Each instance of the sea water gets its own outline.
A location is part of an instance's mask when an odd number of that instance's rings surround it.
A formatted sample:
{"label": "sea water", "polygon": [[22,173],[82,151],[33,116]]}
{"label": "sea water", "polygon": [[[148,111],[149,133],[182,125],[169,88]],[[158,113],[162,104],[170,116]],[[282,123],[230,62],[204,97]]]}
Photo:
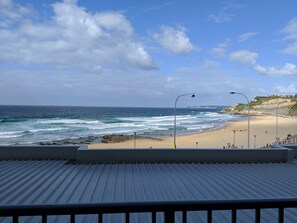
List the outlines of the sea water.
{"label": "sea water", "polygon": [[[57,140],[72,139],[91,136],[99,137],[110,134],[121,134],[132,135],[135,133],[138,135],[156,137],[170,136],[173,132],[174,116],[174,112],[173,108],[140,108],[110,107],[73,107],[51,106],[0,106],[0,145],[32,144],[36,143],[53,141]],[[241,116],[218,113],[223,107],[213,107],[211,108],[177,108],[177,134],[187,134],[205,131],[214,128],[220,127],[224,125],[229,121],[243,119]]]}

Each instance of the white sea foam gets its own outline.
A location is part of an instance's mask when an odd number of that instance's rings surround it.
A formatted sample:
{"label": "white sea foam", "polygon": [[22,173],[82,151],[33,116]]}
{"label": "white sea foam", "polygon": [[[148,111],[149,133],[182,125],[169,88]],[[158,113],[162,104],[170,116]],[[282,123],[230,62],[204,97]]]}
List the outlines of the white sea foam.
{"label": "white sea foam", "polygon": [[7,132],[0,132],[0,136],[5,135],[3,136],[8,135],[12,135],[21,133],[24,131],[9,131]]}
{"label": "white sea foam", "polygon": [[[104,124],[100,126],[92,126],[87,128],[94,130],[100,130],[99,134],[123,133],[127,133],[137,131],[152,132],[158,130],[168,131],[173,125],[173,120],[174,116],[155,116],[151,117],[128,117],[118,118],[122,121],[127,121],[130,123],[122,123]],[[229,119],[232,119],[232,116],[228,117],[224,114],[215,113],[209,112],[203,112],[198,114],[186,115],[177,115],[177,124],[178,128],[183,128],[189,130],[197,130],[201,131],[207,129],[215,127],[216,125],[220,125],[225,122]]]}
{"label": "white sea foam", "polygon": [[35,132],[40,132],[55,131],[65,130],[68,128],[49,128],[45,129],[36,129],[28,130],[28,132],[37,133]]}
{"label": "white sea foam", "polygon": [[[155,122],[170,121],[172,122],[174,118],[174,116],[155,116],[151,117],[123,117],[118,119],[123,121],[140,122],[147,122],[147,121],[151,122]],[[194,116],[188,115],[177,115],[176,118],[180,120],[185,120],[190,118]]]}
{"label": "white sea foam", "polygon": [[133,128],[142,127],[146,126],[144,124],[136,123],[128,122],[130,123],[114,123],[98,125],[88,126],[84,126],[87,128],[93,130],[98,130],[111,129],[126,128],[128,129]]}
{"label": "white sea foam", "polygon": [[197,126],[193,125],[192,126],[187,128],[187,130],[202,130],[209,129],[215,127],[215,125],[208,124],[210,125],[205,124],[203,125],[195,125]]}
{"label": "white sea foam", "polygon": [[163,130],[164,131],[169,130],[169,128],[155,127],[154,126],[153,130]]}
{"label": "white sea foam", "polygon": [[73,119],[52,119],[50,120],[45,120],[39,121],[39,123],[44,124],[98,124],[102,123],[101,121],[97,120],[89,120]]}
{"label": "white sea foam", "polygon": [[23,135],[0,135],[1,140],[2,139],[6,139],[13,138],[21,137]]}
{"label": "white sea foam", "polygon": [[125,129],[111,129],[113,130],[110,130],[98,131],[94,133],[100,135],[113,134],[125,134],[123,133],[127,134],[135,132],[133,130]]}

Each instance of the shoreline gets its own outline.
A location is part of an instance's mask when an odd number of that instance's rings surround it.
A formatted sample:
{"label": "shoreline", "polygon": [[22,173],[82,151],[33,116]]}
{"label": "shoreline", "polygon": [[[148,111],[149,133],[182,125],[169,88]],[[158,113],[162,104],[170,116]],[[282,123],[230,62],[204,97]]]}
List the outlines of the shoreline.
{"label": "shoreline", "polygon": [[[215,129],[211,129],[198,133],[193,133],[177,135],[176,139],[178,148],[224,148],[232,147],[234,143],[234,133],[235,135],[235,143],[234,147],[241,148],[247,148],[247,120],[237,120],[235,121],[230,121],[221,127],[215,127]],[[269,145],[275,140],[276,135],[276,123],[275,116],[269,115],[263,115],[259,116],[252,116],[250,121],[251,125],[250,143],[251,148]],[[148,139],[136,139],[136,148],[172,148],[173,140],[173,136],[165,136],[163,137],[158,137],[160,141]],[[293,135],[297,134],[297,121],[296,117],[287,117],[279,116],[279,136],[282,140],[289,134]],[[92,149],[99,148],[134,148],[134,140],[128,140],[128,141],[117,143],[99,143],[89,144],[88,148]]]}

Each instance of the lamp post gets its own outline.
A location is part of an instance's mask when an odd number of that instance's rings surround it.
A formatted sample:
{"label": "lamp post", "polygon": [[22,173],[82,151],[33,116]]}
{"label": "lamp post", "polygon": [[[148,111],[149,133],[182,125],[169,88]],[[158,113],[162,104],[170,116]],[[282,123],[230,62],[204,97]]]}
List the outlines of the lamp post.
{"label": "lamp post", "polygon": [[178,96],[175,101],[174,114],[174,139],[173,148],[176,148],[176,110],[177,102],[180,97],[191,95],[191,97],[195,97],[195,93],[186,93],[188,94],[183,94]]}
{"label": "lamp post", "polygon": [[279,105],[282,103],[287,102],[287,100],[283,101],[282,101],[277,104],[276,111],[276,143],[277,143],[279,139],[278,136],[278,113]]}
{"label": "lamp post", "polygon": [[236,130],[233,130],[234,135],[233,136],[233,146],[236,147],[235,144],[235,136]]}
{"label": "lamp post", "polygon": [[254,149],[256,149],[256,135],[254,135]]}
{"label": "lamp post", "polygon": [[249,104],[250,102],[245,94],[238,92],[230,92],[230,94],[238,94],[244,96],[248,103],[248,148],[250,148],[250,104]]}
{"label": "lamp post", "polygon": [[134,132],[134,150],[136,147],[136,132]]}

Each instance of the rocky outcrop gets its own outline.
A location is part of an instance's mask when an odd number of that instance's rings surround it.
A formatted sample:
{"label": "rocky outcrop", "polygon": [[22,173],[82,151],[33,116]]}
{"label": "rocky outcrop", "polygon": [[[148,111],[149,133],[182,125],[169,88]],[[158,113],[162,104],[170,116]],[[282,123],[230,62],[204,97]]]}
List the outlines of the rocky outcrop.
{"label": "rocky outcrop", "polygon": [[[112,135],[96,136],[92,136],[82,137],[70,139],[65,139],[49,141],[45,141],[36,143],[34,144],[41,145],[81,145],[85,144],[102,143],[118,143],[134,139],[134,135],[114,134],[110,134]],[[161,141],[162,139],[145,136],[135,135],[136,139],[146,139],[157,140]]]}
{"label": "rocky outcrop", "polygon": [[118,143],[126,141],[132,139],[133,136],[125,135],[122,134],[118,135],[104,135],[102,138],[101,142],[104,143]]}
{"label": "rocky outcrop", "polygon": [[42,145],[76,145],[89,144],[96,143],[100,142],[100,137],[94,136],[88,136],[86,137],[82,137],[71,139],[65,139],[49,141],[45,141],[37,143],[35,144]]}
{"label": "rocky outcrop", "polygon": [[104,143],[118,143],[134,139],[134,136],[137,139],[148,139],[157,140],[161,141],[161,139],[144,136],[143,136],[135,135],[137,136],[131,135],[115,134],[111,134],[113,135],[107,135],[103,136],[101,142]]}

